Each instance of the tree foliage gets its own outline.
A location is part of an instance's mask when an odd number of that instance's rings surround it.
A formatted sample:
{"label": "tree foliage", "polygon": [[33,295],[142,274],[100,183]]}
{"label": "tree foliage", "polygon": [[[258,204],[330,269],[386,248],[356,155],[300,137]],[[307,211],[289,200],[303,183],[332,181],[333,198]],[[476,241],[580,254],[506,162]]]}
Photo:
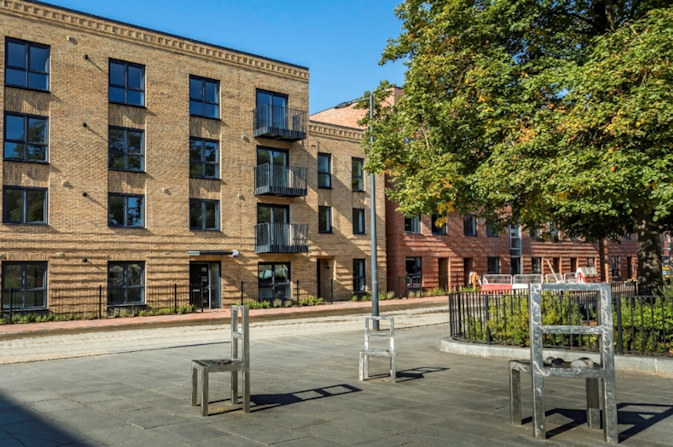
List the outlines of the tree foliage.
{"label": "tree foliage", "polygon": [[377,101],[373,123],[374,145],[368,149],[370,170],[387,173],[394,187],[389,194],[405,214],[456,210],[485,217],[489,222],[503,225],[516,222],[531,230],[551,221],[567,235],[583,237],[590,241],[617,236],[636,229],[641,245],[649,240],[649,248],[639,257],[641,269],[655,268],[660,259],[651,246],[660,229],[672,222],[673,196],[673,11],[668,1],[654,0],[482,0],[406,0],[395,11],[403,23],[403,32],[388,44],[381,62],[403,59],[408,66],[403,96],[394,107],[385,106],[386,82],[375,91]]}

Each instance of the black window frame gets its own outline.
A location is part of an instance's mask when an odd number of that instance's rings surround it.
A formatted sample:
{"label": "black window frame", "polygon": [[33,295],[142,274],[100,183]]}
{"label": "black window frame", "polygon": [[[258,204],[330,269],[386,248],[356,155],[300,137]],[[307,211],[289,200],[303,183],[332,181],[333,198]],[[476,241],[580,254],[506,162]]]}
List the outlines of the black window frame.
{"label": "black window frame", "polygon": [[[220,231],[220,200],[206,199],[190,198],[189,202],[189,218],[190,230],[195,231]],[[201,216],[201,227],[194,227],[192,224],[192,208],[194,204],[199,204]],[[215,227],[207,227],[206,219],[207,207],[209,205],[215,205]]]}
{"label": "black window frame", "polygon": [[[292,298],[292,287],[291,262],[258,262],[258,271],[257,276],[258,280],[258,299],[263,300],[272,300],[279,299],[284,301]],[[275,271],[278,264],[286,267],[287,275],[287,281],[276,283],[276,278]],[[270,264],[272,274],[270,280],[267,282],[259,277],[260,269],[261,266],[269,266]],[[262,288],[267,289],[271,289],[272,294],[271,298],[259,296],[259,292]]]}
{"label": "black window frame", "polygon": [[[332,219],[332,206],[319,206],[318,219],[318,233],[328,234],[333,232]],[[321,214],[326,212],[326,216],[324,220],[327,226],[326,228],[323,228],[322,225],[323,220]]]}
{"label": "black window frame", "polygon": [[432,214],[431,217],[431,230],[433,235],[439,236],[443,236],[447,235],[447,222],[445,221],[442,225],[438,227],[435,222],[441,217],[446,219],[446,216],[442,216],[438,214]]}
{"label": "black window frame", "polygon": [[[495,275],[500,274],[501,269],[500,266],[500,257],[489,257],[491,256],[487,257],[487,274],[491,274]],[[492,265],[490,263],[495,262],[494,267],[495,265],[495,269],[491,269]]]}
{"label": "black window frame", "polygon": [[[284,224],[286,225],[290,223],[290,205],[279,204],[265,203],[257,203],[257,224],[262,224],[266,223],[275,224]],[[260,222],[259,218],[260,218],[260,208],[278,209],[282,209],[285,211],[284,216],[285,217],[284,222]],[[273,219],[274,214],[272,213],[270,215]]]}
{"label": "black window frame", "polygon": [[[48,305],[48,263],[40,261],[6,261],[2,263],[2,270],[1,274],[2,278],[2,310],[9,310],[11,305],[12,310],[16,311],[20,311],[42,309],[47,309]],[[27,270],[29,266],[43,266],[42,279],[42,287],[27,287]],[[21,276],[20,280],[21,284],[20,288],[7,288],[7,267],[11,266],[21,266]],[[26,306],[26,295],[38,292],[43,292],[43,304],[38,306]],[[16,304],[19,301],[22,305],[17,308]]]}
{"label": "black window frame", "polygon": [[[365,227],[365,208],[352,208],[353,228],[353,235],[359,235],[366,234]],[[360,229],[361,226],[361,231]]]}
{"label": "black window frame", "polygon": [[[113,193],[108,193],[108,227],[113,228],[140,229],[145,229],[145,195],[141,194]],[[123,208],[122,212],[123,216],[123,224],[115,224],[111,222],[110,201],[111,197],[121,197],[123,200]],[[140,225],[129,225],[127,224],[129,216],[128,211],[129,209],[127,200],[131,198],[140,198]]]}
{"label": "black window frame", "polygon": [[[108,62],[108,101],[111,103],[144,108],[146,107],[146,65],[126,61],[110,58]],[[142,88],[140,89],[129,87],[129,73],[128,73],[130,67],[138,68],[142,70]],[[124,85],[117,84],[113,84],[111,74],[113,64],[121,65],[124,66]],[[124,89],[124,100],[122,101],[112,99],[110,93],[111,88]],[[137,92],[141,93],[142,100],[140,104],[129,102],[129,91]]]}
{"label": "black window frame", "polygon": [[[108,275],[107,306],[110,307],[137,306],[145,305],[146,301],[145,292],[146,273],[145,262],[143,261],[108,261],[107,277]],[[138,265],[142,266],[140,279],[141,285],[128,285],[128,268],[132,265]],[[122,266],[123,272],[122,285],[110,285],[110,268],[113,266]],[[140,290],[141,299],[138,301],[129,301],[128,296],[130,290]],[[124,302],[111,302],[110,299],[115,295],[114,290],[119,290],[123,292]]]}
{"label": "black window frame", "polygon": [[404,227],[405,233],[414,234],[421,234],[421,214],[413,216],[404,216]]}
{"label": "black window frame", "polygon": [[[364,159],[357,157],[352,157],[351,170],[351,187],[354,192],[360,192],[365,191],[364,172]],[[355,169],[357,162],[359,165],[359,175],[356,175]],[[361,185],[361,187],[357,186]]]}
{"label": "black window frame", "polygon": [[[477,228],[477,221],[475,216],[469,214],[463,216],[463,230],[464,236],[473,237],[478,237]],[[468,227],[468,218],[470,223]],[[471,227],[471,231],[469,231]]]}
{"label": "black window frame", "polygon": [[[332,154],[328,153],[321,153],[319,152],[317,156],[318,183],[318,188],[325,189],[332,189],[332,174],[331,172],[332,164],[331,162]],[[327,171],[322,171],[320,167],[320,158],[327,158]],[[326,182],[321,182],[321,179],[326,179]]]}
{"label": "black window frame", "polygon": [[[49,117],[45,116],[5,111],[3,125],[3,156],[4,160],[19,162],[49,164]],[[24,140],[8,139],[9,132],[7,131],[8,127],[7,122],[9,117],[15,117],[23,119],[24,135]],[[45,122],[45,141],[41,143],[29,142],[30,126],[30,120],[40,120]],[[26,148],[23,158],[13,157],[8,157],[6,151],[6,147],[8,143],[23,144]],[[28,146],[39,146],[44,147],[44,160],[28,159]]]}
{"label": "black window frame", "polygon": [[367,290],[366,277],[366,260],[362,258],[353,258],[353,294],[358,295],[366,294]]}
{"label": "black window frame", "polygon": [[[190,147],[189,154],[189,174],[190,178],[196,178],[218,180],[220,179],[220,141],[212,139],[190,136],[189,143]],[[206,160],[204,145],[206,143],[215,143],[217,148],[216,158],[215,156],[216,162],[211,162]],[[191,158],[192,143],[196,141],[201,142],[200,158],[197,160]],[[198,163],[201,167],[201,176],[193,175],[192,170],[192,165],[197,165]],[[206,175],[206,166],[215,166],[215,176],[210,176]]]}
{"label": "black window frame", "polygon": [[[407,287],[421,287],[422,284],[423,268],[422,256],[411,256],[405,258],[405,279]],[[410,264],[413,267],[410,270]]]}
{"label": "black window frame", "polygon": [[[20,225],[26,225],[43,226],[48,225],[48,188],[27,187],[8,185],[3,185],[3,211],[2,220],[3,224]],[[43,219],[39,221],[34,221],[28,222],[27,219],[29,204],[28,193],[32,191],[39,191],[44,193],[43,202]],[[7,194],[8,191],[21,191],[22,208],[21,213],[22,217],[20,221],[10,220],[10,210],[7,203],[8,199]]]}
{"label": "black window frame", "polygon": [[[196,75],[189,75],[189,112],[190,116],[196,116],[211,119],[220,120],[220,82],[221,81]],[[216,85],[216,102],[211,102],[206,99],[206,86],[208,83]],[[201,90],[200,94],[201,98],[198,100],[192,97],[192,80],[201,82]],[[216,116],[210,116],[206,114],[206,105],[215,106]],[[201,113],[196,113],[192,112],[192,104],[201,104]]]}
{"label": "black window frame", "polygon": [[[144,129],[131,128],[119,126],[109,126],[108,133],[108,170],[135,172],[145,172],[145,133]],[[124,168],[111,167],[112,156],[111,139],[111,131],[120,129],[123,133],[124,145],[123,152]],[[140,154],[129,153],[129,139],[128,135],[129,131],[136,133],[140,133],[141,137],[140,148]],[[138,157],[141,161],[141,167],[138,169],[128,167],[128,159],[129,155]]]}
{"label": "black window frame", "polygon": [[[49,45],[18,39],[7,37],[5,39],[5,85],[12,87],[38,91],[45,92],[50,92],[50,74],[51,54]],[[30,68],[30,49],[31,47],[44,49],[47,53],[46,71],[34,70]],[[26,45],[25,58],[25,67],[19,67],[10,64],[10,43],[21,45]],[[7,69],[18,71],[25,71],[25,84],[16,84],[8,82]],[[31,87],[29,82],[31,73],[46,77],[46,88]]]}

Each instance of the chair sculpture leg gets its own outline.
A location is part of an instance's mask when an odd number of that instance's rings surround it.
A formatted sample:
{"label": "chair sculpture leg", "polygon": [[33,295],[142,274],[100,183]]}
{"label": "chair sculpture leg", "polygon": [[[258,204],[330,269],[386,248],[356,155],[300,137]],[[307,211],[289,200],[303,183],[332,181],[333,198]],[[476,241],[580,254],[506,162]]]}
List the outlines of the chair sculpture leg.
{"label": "chair sculpture leg", "polygon": [[202,416],[208,416],[209,391],[209,376],[207,368],[202,368],[201,371],[202,390],[201,396]]}
{"label": "chair sculpture leg", "polygon": [[616,386],[614,373],[613,369],[613,374],[609,375],[602,380],[603,384],[603,391],[602,395],[603,403],[603,417],[604,439],[607,443],[616,444],[619,442],[618,433],[618,422],[616,400]]}
{"label": "chair sculpture leg", "polygon": [[509,374],[510,396],[510,424],[520,425],[522,423],[521,412],[521,396],[520,375],[520,371],[513,368],[510,363]]}
{"label": "chair sculpture leg", "polygon": [[234,405],[238,404],[238,372],[236,371],[231,371],[231,401]]}
{"label": "chair sculpture leg", "polygon": [[243,404],[245,413],[250,413],[250,373],[247,369],[243,374]]}
{"label": "chair sculpture leg", "polygon": [[359,380],[364,382],[365,378],[365,363],[366,355],[362,352],[360,352],[359,357]]}
{"label": "chair sculpture leg", "polygon": [[588,426],[594,429],[600,429],[600,408],[599,385],[599,378],[586,378],[586,389],[587,411],[587,415],[586,415]]}
{"label": "chair sculpture leg", "polygon": [[192,406],[196,406],[197,404],[197,400],[198,376],[198,372],[197,368],[193,367],[192,368],[192,400]]}
{"label": "chair sculpture leg", "polygon": [[393,352],[390,357],[390,373],[392,381],[392,382],[396,382],[396,364],[395,355]]}
{"label": "chair sculpture leg", "polygon": [[534,437],[540,439],[546,439],[546,434],[545,414],[544,405],[544,379],[541,375],[537,374],[533,370],[532,374],[533,402],[533,411]]}

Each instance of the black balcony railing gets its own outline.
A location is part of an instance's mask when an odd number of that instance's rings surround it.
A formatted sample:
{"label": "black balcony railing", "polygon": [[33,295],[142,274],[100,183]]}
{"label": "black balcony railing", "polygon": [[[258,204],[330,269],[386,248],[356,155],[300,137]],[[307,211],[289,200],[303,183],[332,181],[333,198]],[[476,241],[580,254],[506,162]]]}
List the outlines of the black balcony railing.
{"label": "black balcony railing", "polygon": [[308,252],[308,225],[304,224],[281,224],[264,223],[255,225],[255,253],[303,253]]}
{"label": "black balcony railing", "polygon": [[307,116],[306,112],[279,106],[263,105],[253,110],[253,133],[254,137],[263,137],[291,141],[302,140],[306,138],[306,126]]}
{"label": "black balcony railing", "polygon": [[255,195],[295,196],[307,196],[307,168],[280,166],[271,166],[268,162],[255,167]]}

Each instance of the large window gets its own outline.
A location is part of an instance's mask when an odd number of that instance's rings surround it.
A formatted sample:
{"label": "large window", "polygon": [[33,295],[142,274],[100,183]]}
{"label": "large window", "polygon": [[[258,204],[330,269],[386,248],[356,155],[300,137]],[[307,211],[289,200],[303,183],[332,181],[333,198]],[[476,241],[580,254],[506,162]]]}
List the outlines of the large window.
{"label": "large window", "polygon": [[7,160],[31,162],[46,162],[48,159],[48,117],[37,116],[6,112],[4,124],[4,158]]}
{"label": "large window", "polygon": [[215,200],[190,199],[190,229],[193,230],[216,231],[220,229],[219,208],[219,201]]}
{"label": "large window", "polygon": [[318,188],[332,188],[331,167],[331,154],[323,153],[318,153]]}
{"label": "large window", "polygon": [[500,268],[499,257],[487,257],[487,274],[499,274],[500,272]]}
{"label": "large window", "polygon": [[113,306],[136,305],[144,304],[145,262],[108,262],[108,305]]}
{"label": "large window", "polygon": [[542,258],[540,257],[532,257],[531,260],[531,272],[534,274],[541,274],[542,272]]}
{"label": "large window", "polygon": [[477,225],[476,218],[471,215],[465,215],[463,219],[464,233],[465,236],[477,236]]}
{"label": "large window", "polygon": [[363,166],[364,160],[360,158],[352,158],[352,189],[355,191],[364,191],[364,181]]}
{"label": "large window", "polygon": [[263,128],[288,129],[288,96],[284,94],[261,90],[257,90],[256,94],[257,120],[257,128]]}
{"label": "large window", "polygon": [[109,101],[128,105],[141,106],[145,106],[145,66],[138,64],[110,59],[109,64]]}
{"label": "large window", "polygon": [[404,223],[405,227],[405,232],[409,233],[413,233],[420,234],[421,230],[420,229],[420,215],[416,215],[416,216],[409,217],[405,217]]}
{"label": "large window", "polygon": [[291,286],[290,263],[258,263],[258,300],[272,300],[277,299],[284,300],[291,299]]}
{"label": "large window", "polygon": [[5,55],[5,84],[11,86],[47,91],[49,88],[49,63],[50,47],[46,45],[14,39],[6,38]]}
{"label": "large window", "polygon": [[219,179],[219,141],[190,137],[190,177],[215,179]]}
{"label": "large window", "polygon": [[18,224],[33,224],[42,225],[47,223],[47,189],[43,188],[28,188],[12,186],[4,186],[3,191],[3,223]]}
{"label": "large window", "polygon": [[219,81],[191,75],[190,77],[189,90],[189,111],[190,115],[200,116],[210,118],[219,118]]}
{"label": "large window", "polygon": [[[445,215],[441,215],[433,214],[431,217],[432,230],[432,234],[435,235],[445,235],[447,234],[446,223],[446,217]],[[437,222],[440,218],[444,220],[444,221],[441,225],[437,225]]]}
{"label": "large window", "polygon": [[47,304],[47,262],[2,262],[2,306],[3,310],[9,310],[10,307],[15,310],[26,310],[40,308],[45,308]]}
{"label": "large window", "polygon": [[406,277],[406,283],[408,287],[421,287],[422,283],[422,257],[409,257],[405,259]]}
{"label": "large window", "polygon": [[140,228],[144,228],[144,208],[143,204],[144,200],[144,195],[120,194],[110,193],[108,197],[108,225],[111,227]]}
{"label": "large window", "polygon": [[366,280],[365,263],[365,259],[353,259],[353,294],[362,294],[366,293]]}
{"label": "large window", "polygon": [[139,129],[134,129],[119,127],[111,127],[109,129],[109,168],[115,170],[144,171],[144,131]]}
{"label": "large window", "polygon": [[364,208],[353,208],[352,216],[353,226],[353,234],[365,234],[365,212]]}
{"label": "large window", "polygon": [[258,224],[268,223],[273,224],[289,224],[289,206],[285,205],[258,204],[257,215]]}
{"label": "large window", "polygon": [[318,227],[319,229],[319,233],[332,233],[332,208],[328,206],[319,206],[319,223]]}

